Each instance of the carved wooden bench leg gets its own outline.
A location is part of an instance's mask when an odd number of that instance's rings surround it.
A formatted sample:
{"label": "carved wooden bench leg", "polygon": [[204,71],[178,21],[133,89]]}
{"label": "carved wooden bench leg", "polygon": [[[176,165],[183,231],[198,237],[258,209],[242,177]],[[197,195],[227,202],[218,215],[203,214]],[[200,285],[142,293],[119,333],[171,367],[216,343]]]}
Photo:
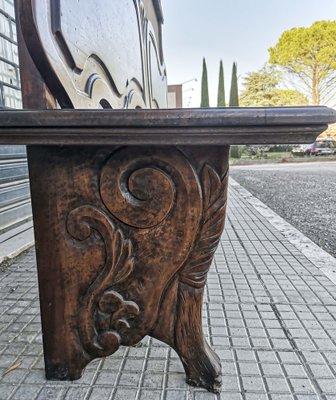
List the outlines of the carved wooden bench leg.
{"label": "carved wooden bench leg", "polygon": [[177,303],[177,313],[179,317],[176,321],[175,332],[175,348],[180,357],[185,369],[187,377],[187,381],[190,385],[203,387],[212,392],[216,393],[220,391],[222,381],[220,360],[216,353],[212,350],[204,337],[202,326],[202,310],[203,288],[196,288],[180,282]]}
{"label": "carved wooden bench leg", "polygon": [[[61,205],[65,206],[66,184],[61,182],[66,177],[62,172],[63,167],[58,168],[52,156],[57,151],[42,147],[27,147],[28,156],[33,208],[39,290],[46,378],[52,380],[72,380],[79,379],[84,368],[90,360],[80,347],[76,339],[76,322],[73,312],[74,303],[78,288],[74,281],[70,282],[71,276],[71,269],[73,261],[66,250],[63,226],[66,209]],[[73,277],[76,278],[76,271],[73,271]]]}
{"label": "carved wooden bench leg", "polygon": [[198,167],[202,192],[202,215],[196,237],[188,257],[177,278],[172,282],[165,295],[157,325],[151,335],[165,342],[175,349],[183,364],[187,377],[187,381],[190,385],[203,387],[212,392],[216,393],[220,392],[222,382],[221,373],[221,364],[218,355],[211,349],[204,336],[202,326],[202,304],[204,288],[208,272],[224,226],[226,210],[228,177],[228,157],[229,147],[214,150],[206,149],[211,155],[211,162],[215,167],[210,166],[203,158],[199,149],[190,149],[189,155],[193,158]]}
{"label": "carved wooden bench leg", "polygon": [[202,304],[204,287],[195,287],[176,279],[170,287],[166,294],[160,310],[159,318],[154,330],[151,333],[152,336],[170,345],[177,353],[181,360],[185,370],[187,383],[191,385],[205,388],[209,391],[216,393],[220,392],[222,380],[221,375],[221,364],[218,355],[211,349],[204,336],[202,326]]}
{"label": "carved wooden bench leg", "polygon": [[48,379],[77,379],[88,362],[95,358],[113,354],[122,345],[134,345],[148,333],[166,342],[176,349],[185,367],[189,383],[218,392],[220,385],[220,365],[218,357],[210,349],[203,336],[201,322],[202,296],[207,274],[224,226],[228,172],[228,147],[204,148],[148,147],[30,147],[28,151],[35,229],[46,373]]}

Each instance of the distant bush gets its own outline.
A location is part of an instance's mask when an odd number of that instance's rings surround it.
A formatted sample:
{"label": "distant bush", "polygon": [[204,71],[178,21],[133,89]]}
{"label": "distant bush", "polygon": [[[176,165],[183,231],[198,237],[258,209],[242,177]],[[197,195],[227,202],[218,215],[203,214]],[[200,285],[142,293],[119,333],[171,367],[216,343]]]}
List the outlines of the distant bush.
{"label": "distant bush", "polygon": [[269,152],[291,152],[293,148],[293,146],[291,145],[275,145],[270,147]]}
{"label": "distant bush", "polygon": [[240,159],[242,155],[242,146],[240,146],[234,145],[236,146],[231,146],[230,156],[231,158]]}

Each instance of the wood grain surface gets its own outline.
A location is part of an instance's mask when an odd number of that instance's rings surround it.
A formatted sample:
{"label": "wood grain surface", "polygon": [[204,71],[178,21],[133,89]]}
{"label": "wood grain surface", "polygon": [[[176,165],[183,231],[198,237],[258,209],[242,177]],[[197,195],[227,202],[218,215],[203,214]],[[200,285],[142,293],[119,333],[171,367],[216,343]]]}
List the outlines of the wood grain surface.
{"label": "wood grain surface", "polygon": [[326,107],[290,107],[286,108],[199,109],[183,110],[72,110],[16,111],[0,112],[0,143],[7,144],[40,144],[73,145],[79,144],[90,145],[118,144],[139,145],[205,145],[302,143],[312,143],[318,135],[324,131],[329,123],[336,122],[336,112]]}

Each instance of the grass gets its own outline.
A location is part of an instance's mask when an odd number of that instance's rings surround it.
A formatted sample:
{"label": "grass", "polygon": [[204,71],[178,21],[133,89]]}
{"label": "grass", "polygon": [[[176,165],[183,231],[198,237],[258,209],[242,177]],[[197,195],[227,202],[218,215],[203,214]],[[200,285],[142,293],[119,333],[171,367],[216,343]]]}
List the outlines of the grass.
{"label": "grass", "polygon": [[286,162],[304,162],[325,161],[336,161],[336,155],[326,156],[310,156],[312,157],[304,156],[294,156],[289,152],[269,152],[264,154],[261,156],[248,156],[244,154],[241,159],[230,158],[230,164],[233,165],[256,164]]}

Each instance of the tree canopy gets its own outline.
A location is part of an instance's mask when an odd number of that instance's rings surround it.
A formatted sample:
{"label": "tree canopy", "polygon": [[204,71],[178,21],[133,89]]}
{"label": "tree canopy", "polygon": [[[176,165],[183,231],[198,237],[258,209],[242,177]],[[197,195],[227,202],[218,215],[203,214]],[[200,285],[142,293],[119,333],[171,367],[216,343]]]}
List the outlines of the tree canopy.
{"label": "tree canopy", "polygon": [[205,108],[209,107],[209,100],[208,81],[207,67],[206,62],[204,57],[203,59],[202,75],[201,90],[201,103],[200,107]]}
{"label": "tree canopy", "polygon": [[274,68],[270,66],[265,66],[258,71],[249,73],[244,79],[245,90],[241,93],[240,100],[240,106],[279,106],[308,105],[308,98],[298,91],[294,90],[287,90],[279,89],[278,86],[281,80],[281,74]]}
{"label": "tree canopy", "polygon": [[295,78],[296,88],[304,89],[311,99],[313,104],[329,104],[335,94],[336,90],[336,21],[319,21],[306,28],[304,27],[294,28],[284,32],[274,47],[269,49],[270,57],[269,62],[283,68]]}

